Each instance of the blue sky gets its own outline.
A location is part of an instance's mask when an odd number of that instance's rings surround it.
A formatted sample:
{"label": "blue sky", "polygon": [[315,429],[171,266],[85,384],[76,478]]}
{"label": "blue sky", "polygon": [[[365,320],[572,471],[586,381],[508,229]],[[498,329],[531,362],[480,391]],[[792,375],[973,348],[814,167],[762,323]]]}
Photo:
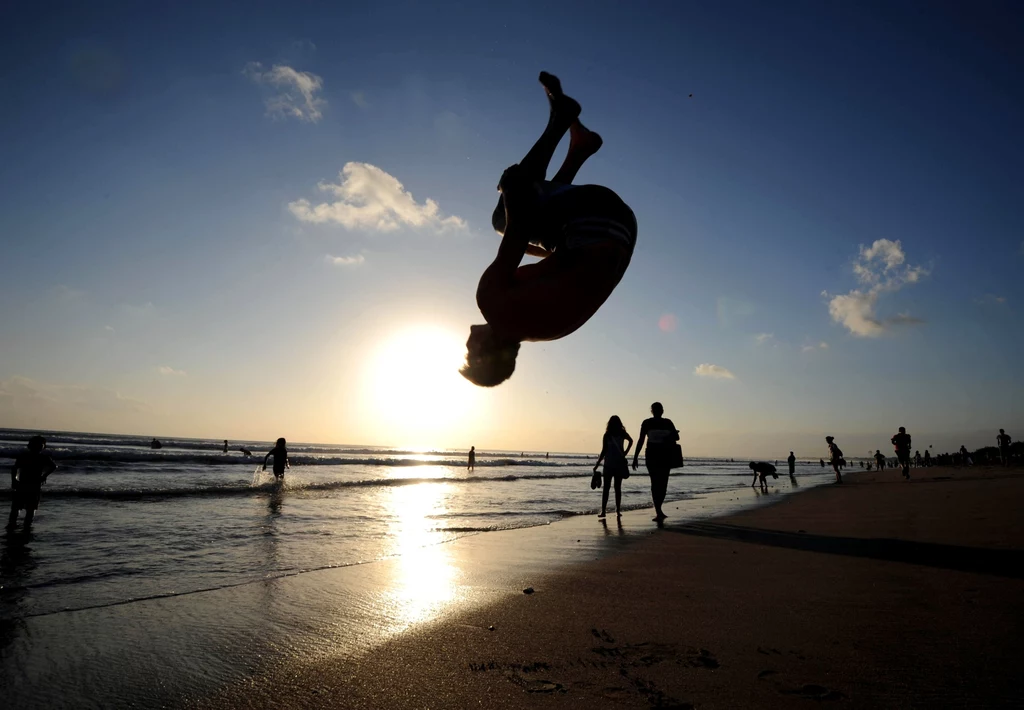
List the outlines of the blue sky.
{"label": "blue sky", "polygon": [[[591,449],[611,413],[636,430],[651,400],[662,400],[693,455],[819,455],[824,434],[833,433],[848,452],[881,447],[900,424],[940,448],[991,443],[997,427],[1024,430],[1021,317],[1024,259],[1024,89],[1024,13],[1012,3],[713,3],[589,3],[574,7],[525,2],[502,10],[475,3],[377,3],[370,7],[329,3],[229,3],[158,9],[139,3],[22,4],[1,10],[0,223],[6,288],[0,310],[0,425],[262,439],[275,437],[348,443],[554,450]],[[498,245],[489,223],[497,178],[537,138],[548,109],[535,75],[543,68],[559,75],[605,143],[578,179],[612,187],[635,209],[640,227],[637,252],[615,295],[583,329],[561,342],[524,345],[515,378],[496,391],[475,391],[453,375],[469,325],[481,320],[474,301],[476,282]]]}

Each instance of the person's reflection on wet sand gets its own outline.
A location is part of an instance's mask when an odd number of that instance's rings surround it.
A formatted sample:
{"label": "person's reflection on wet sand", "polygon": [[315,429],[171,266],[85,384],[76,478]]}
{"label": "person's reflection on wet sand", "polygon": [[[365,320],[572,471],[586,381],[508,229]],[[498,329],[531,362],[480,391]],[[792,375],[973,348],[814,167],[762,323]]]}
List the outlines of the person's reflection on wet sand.
{"label": "person's reflection on wet sand", "polygon": [[[621,516],[616,516],[616,534],[619,536],[625,536],[625,530],[623,526]],[[608,525],[606,517],[599,520],[603,528],[604,534],[607,536],[611,536],[612,532]]]}

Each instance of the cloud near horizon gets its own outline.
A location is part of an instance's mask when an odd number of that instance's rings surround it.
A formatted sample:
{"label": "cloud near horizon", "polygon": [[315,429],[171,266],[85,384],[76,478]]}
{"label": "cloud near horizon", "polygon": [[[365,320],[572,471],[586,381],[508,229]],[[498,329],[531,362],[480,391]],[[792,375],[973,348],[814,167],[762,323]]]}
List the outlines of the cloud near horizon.
{"label": "cloud near horizon", "polygon": [[293,117],[305,122],[317,123],[322,117],[322,110],[328,103],[317,95],[323,88],[323,78],[311,73],[300,71],[286,65],[274,65],[268,70],[264,70],[261,62],[249,62],[242,73],[255,83],[269,86],[280,92],[265,99],[266,114],[275,120]]}
{"label": "cloud near horizon", "polygon": [[726,379],[733,380],[737,378],[731,371],[724,367],[717,365],[708,363],[704,363],[697,366],[694,370],[694,374],[701,377],[707,377],[715,379]]}
{"label": "cloud near horizon", "polygon": [[896,326],[920,324],[925,320],[903,313],[883,319],[877,317],[876,312],[879,300],[884,294],[897,292],[905,286],[916,283],[931,272],[925,267],[907,265],[905,253],[900,240],[878,239],[869,248],[861,245],[859,256],[853,267],[853,271],[863,286],[845,294],[833,295],[823,290],[822,295],[829,299],[828,306],[832,319],[846,327],[853,335],[861,337],[879,337]]}
{"label": "cloud near horizon", "polygon": [[157,370],[161,375],[166,376],[186,376],[187,373],[185,371],[176,369],[166,365],[158,366]]}
{"label": "cloud near horizon", "polygon": [[429,197],[420,205],[398,179],[376,166],[367,163],[347,162],[341,171],[338,184],[320,182],[318,186],[321,191],[332,194],[337,200],[314,205],[307,199],[298,199],[288,204],[289,211],[300,221],[317,224],[335,223],[349,230],[361,229],[383,232],[391,232],[403,227],[435,230],[464,229],[467,222],[458,216],[442,216],[438,204]]}
{"label": "cloud near horizon", "polygon": [[758,333],[754,337],[756,344],[761,345],[766,343],[770,343],[774,341],[774,334],[770,333]]}
{"label": "cloud near horizon", "polygon": [[329,254],[324,256],[326,263],[336,266],[355,266],[363,264],[365,261],[365,257],[361,254],[353,256],[333,256]]}

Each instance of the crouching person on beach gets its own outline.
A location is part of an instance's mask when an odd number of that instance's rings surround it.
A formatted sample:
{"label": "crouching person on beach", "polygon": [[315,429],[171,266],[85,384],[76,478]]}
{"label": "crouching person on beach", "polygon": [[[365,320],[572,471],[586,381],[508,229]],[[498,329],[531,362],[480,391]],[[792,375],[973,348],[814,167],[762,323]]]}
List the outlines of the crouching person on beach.
{"label": "crouching person on beach", "polygon": [[50,456],[43,453],[46,443],[42,436],[33,436],[26,445],[28,450],[17,457],[11,470],[12,486],[14,492],[7,530],[12,530],[16,527],[19,510],[25,510],[24,528],[27,532],[31,528],[35,512],[39,505],[41,496],[41,487],[49,475],[55,471],[57,467]]}

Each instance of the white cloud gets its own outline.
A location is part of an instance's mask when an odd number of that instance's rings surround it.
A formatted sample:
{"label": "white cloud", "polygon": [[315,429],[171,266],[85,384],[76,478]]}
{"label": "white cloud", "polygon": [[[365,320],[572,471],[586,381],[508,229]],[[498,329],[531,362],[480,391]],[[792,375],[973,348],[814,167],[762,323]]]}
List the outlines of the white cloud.
{"label": "white cloud", "polygon": [[858,259],[853,266],[854,273],[865,288],[854,289],[847,293],[833,296],[824,291],[822,295],[829,299],[829,312],[834,321],[843,325],[853,334],[862,337],[878,337],[894,326],[917,324],[925,322],[906,313],[883,319],[877,318],[876,311],[879,299],[884,294],[898,291],[906,285],[917,283],[931,272],[925,267],[907,265],[905,253],[899,240],[878,239],[869,247],[861,246]]}
{"label": "white cloud", "polygon": [[311,73],[300,71],[286,65],[274,65],[266,72],[260,62],[249,62],[242,73],[256,83],[268,86],[280,92],[265,99],[267,115],[276,119],[293,117],[303,121],[317,123],[322,117],[322,110],[328,103],[317,95],[323,88],[323,78]]}
{"label": "white cloud", "polygon": [[363,264],[365,261],[365,257],[361,254],[353,256],[346,256],[344,257],[334,256],[327,254],[325,258],[326,263],[336,266],[355,266]]}
{"label": "white cloud", "polygon": [[810,344],[802,346],[801,351],[802,353],[813,352],[819,350],[825,350],[829,349],[829,344],[823,341],[816,344]]}
{"label": "white cloud", "polygon": [[290,202],[287,208],[301,221],[319,224],[336,223],[349,230],[362,229],[386,232],[404,227],[433,229],[438,231],[449,228],[464,229],[467,223],[458,216],[442,216],[438,204],[429,197],[420,205],[395,177],[377,167],[366,163],[351,162],[344,164],[338,184],[320,183],[318,189],[332,194],[337,200],[313,205],[306,198]]}
{"label": "white cloud", "polygon": [[770,343],[774,342],[774,335],[771,333],[759,333],[754,336],[755,342],[759,345]]}
{"label": "white cloud", "polygon": [[356,106],[361,109],[365,109],[369,108],[369,103],[366,97],[364,92],[360,91],[356,91],[351,93],[351,99]]}
{"label": "white cloud", "polygon": [[829,343],[823,341],[818,343],[818,348],[821,349],[829,349]]}
{"label": "white cloud", "polygon": [[983,305],[998,305],[1006,303],[1007,297],[999,296],[992,294],[986,294],[984,296],[974,299],[976,304]]}
{"label": "white cloud", "polygon": [[187,374],[185,371],[176,369],[166,365],[162,365],[157,368],[158,373],[164,376],[184,376]]}
{"label": "white cloud", "polygon": [[104,330],[108,332],[113,333],[116,331],[113,327],[109,325],[104,325]]}
{"label": "white cloud", "polygon": [[694,374],[698,376],[719,379],[736,379],[735,375],[730,371],[722,366],[705,363],[697,366],[694,370]]}

